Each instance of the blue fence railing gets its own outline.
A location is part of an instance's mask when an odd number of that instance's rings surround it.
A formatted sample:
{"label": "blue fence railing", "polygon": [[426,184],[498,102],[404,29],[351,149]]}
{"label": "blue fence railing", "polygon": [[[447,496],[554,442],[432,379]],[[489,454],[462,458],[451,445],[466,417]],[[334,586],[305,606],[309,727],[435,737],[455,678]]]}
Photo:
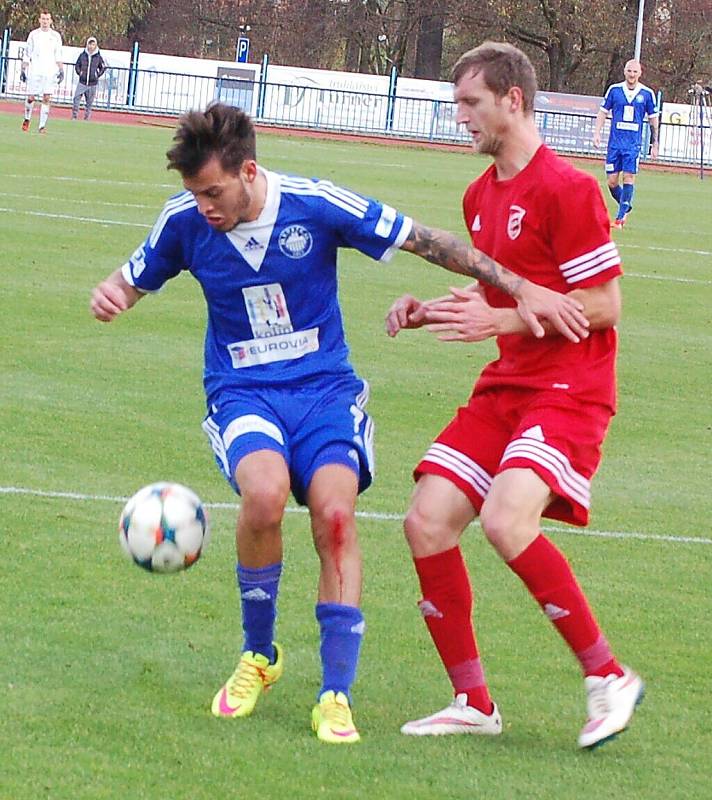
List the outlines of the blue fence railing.
{"label": "blue fence railing", "polygon": [[[128,68],[110,67],[99,82],[94,108],[116,111],[137,111],[145,114],[176,115],[188,110],[202,108],[216,99],[243,108],[260,124],[447,143],[469,143],[469,135],[456,121],[456,104],[443,100],[406,97],[397,95],[397,83],[393,82],[393,94],[379,94],[247,80],[235,75],[201,76],[139,69],[136,64]],[[535,112],[537,126],[545,142],[562,153],[603,156],[603,151],[594,149],[592,142],[595,116],[547,110]],[[712,166],[712,121],[708,116],[695,124],[666,124],[660,128],[660,158],[666,162],[700,165],[700,143],[703,147],[705,166]],[[20,81],[20,59],[0,56],[0,97],[22,99],[27,89]],[[74,71],[69,67],[53,98],[54,102],[71,103],[76,83]]]}

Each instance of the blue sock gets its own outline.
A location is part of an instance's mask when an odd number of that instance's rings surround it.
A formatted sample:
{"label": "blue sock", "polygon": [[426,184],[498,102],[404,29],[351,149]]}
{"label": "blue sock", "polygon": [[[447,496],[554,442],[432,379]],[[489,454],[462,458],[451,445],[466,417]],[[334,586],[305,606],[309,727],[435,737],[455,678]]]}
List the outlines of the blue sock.
{"label": "blue sock", "polygon": [[326,691],[343,692],[351,700],[350,689],[355,679],[361,644],[365,627],[364,619],[360,609],[355,607],[332,603],[317,603],[316,608],[316,617],[320,626],[322,673],[323,673],[322,684],[318,697]]}
{"label": "blue sock", "polygon": [[622,189],[621,202],[621,211],[619,211],[619,215],[623,215],[629,213],[632,209],[632,200],[635,188],[634,184],[624,184]]}
{"label": "blue sock", "polygon": [[615,186],[609,186],[609,191],[612,196],[617,203],[620,204],[621,198],[621,193],[622,193],[620,184]]}
{"label": "blue sock", "polygon": [[274,662],[275,654],[273,644],[274,626],[277,611],[276,606],[282,562],[259,568],[246,568],[237,563],[236,574],[241,603],[244,638],[243,651],[251,651],[266,656],[270,662]]}

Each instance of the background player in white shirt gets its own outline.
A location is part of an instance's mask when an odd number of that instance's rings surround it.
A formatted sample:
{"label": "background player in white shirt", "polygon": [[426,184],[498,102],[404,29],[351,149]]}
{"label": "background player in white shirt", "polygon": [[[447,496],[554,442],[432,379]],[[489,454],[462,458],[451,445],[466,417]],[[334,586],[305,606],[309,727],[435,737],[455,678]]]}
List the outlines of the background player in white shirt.
{"label": "background player in white shirt", "polygon": [[[658,129],[659,119],[655,96],[652,90],[638,81],[643,71],[639,61],[631,59],[624,66],[625,81],[609,85],[596,118],[593,141],[596,147],[601,146],[601,134],[607,115],[611,113],[611,124],[605,166],[609,191],[619,205],[613,225],[619,229],[623,227],[632,208],[635,181],[639,166],[645,118],[650,123],[651,158],[658,158]],[[622,173],[622,186],[619,180]]]}
{"label": "background player in white shirt", "polygon": [[354,247],[375,260],[388,261],[399,247],[455,271],[491,281],[510,294],[532,295],[545,317],[553,317],[575,341],[588,333],[577,302],[521,279],[445,231],[430,230],[388,206],[325,181],[280,175],[261,168],[256,161],[255,131],[248,116],[238,109],[216,103],[205,111],[183,115],[168,157],[170,167],[179,170],[186,190],[168,201],[148,237],[124,265],[94,289],[91,306],[94,317],[107,323],[185,269],[200,283],[208,307],[204,378],[208,411],[203,424],[221,470],[242,499],[236,534],[238,586],[242,605],[243,651],[235,671],[213,698],[212,713],[220,718],[250,716],[262,692],[281,677],[283,666],[282,648],[273,641],[282,563],[282,520],[289,493],[309,509],[314,543],[321,563],[316,610],[321,636],[322,685],[311,721],[319,739],[335,744],[359,741],[350,706],[364,623],[360,610],[362,564],[355,523],[356,496],[371,484],[373,425],[365,409],[369,386],[351,368],[337,296],[337,254],[340,247]]}
{"label": "background player in white shirt", "polygon": [[42,100],[40,111],[39,132],[44,133],[50,110],[51,97],[55,87],[64,80],[64,66],[62,58],[62,39],[60,34],[52,28],[52,17],[49,11],[43,9],[39,16],[40,26],[29,34],[23,56],[21,71],[21,80],[27,83],[27,91],[22,128],[23,132],[29,130],[35,97],[40,94]]}

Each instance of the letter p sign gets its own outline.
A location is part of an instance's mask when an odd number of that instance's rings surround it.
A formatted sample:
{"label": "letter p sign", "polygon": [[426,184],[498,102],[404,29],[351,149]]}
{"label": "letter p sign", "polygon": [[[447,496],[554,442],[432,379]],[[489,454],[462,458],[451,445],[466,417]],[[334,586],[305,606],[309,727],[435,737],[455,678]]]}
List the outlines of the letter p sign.
{"label": "letter p sign", "polygon": [[247,63],[249,55],[250,39],[247,37],[240,37],[237,39],[236,54],[235,62]]}

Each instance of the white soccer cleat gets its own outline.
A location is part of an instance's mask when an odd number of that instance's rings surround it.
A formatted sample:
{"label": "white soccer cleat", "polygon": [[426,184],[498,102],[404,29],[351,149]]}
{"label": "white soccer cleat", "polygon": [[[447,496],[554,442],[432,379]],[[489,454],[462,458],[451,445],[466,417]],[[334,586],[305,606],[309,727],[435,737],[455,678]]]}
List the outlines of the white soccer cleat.
{"label": "white soccer cleat", "polygon": [[587,694],[587,705],[588,719],[579,736],[578,743],[581,748],[594,748],[614,738],[627,728],[637,705],[641,704],[644,694],[644,682],[633,670],[624,666],[622,677],[612,674],[605,677],[589,676],[585,678],[585,686]]}
{"label": "white soccer cleat", "polygon": [[497,707],[494,703],[492,712],[488,715],[477,709],[467,705],[467,695],[463,693],[457,695],[451,704],[443,710],[424,718],[406,723],[400,728],[402,734],[418,736],[461,734],[473,734],[496,735],[502,733],[502,719]]}

